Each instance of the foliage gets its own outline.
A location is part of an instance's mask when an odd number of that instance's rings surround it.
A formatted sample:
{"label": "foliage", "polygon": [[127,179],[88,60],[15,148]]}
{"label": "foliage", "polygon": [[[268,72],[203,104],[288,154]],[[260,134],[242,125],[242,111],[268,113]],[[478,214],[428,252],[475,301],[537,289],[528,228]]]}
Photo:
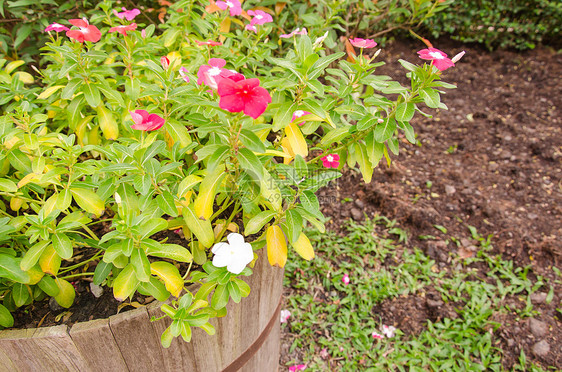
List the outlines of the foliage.
{"label": "foliage", "polygon": [[[495,330],[500,326],[494,319],[504,319],[506,314],[513,313],[522,318],[536,315],[529,297],[539,289],[551,288],[548,301],[552,301],[552,286],[540,277],[533,281],[528,276],[530,267],[514,269],[513,262],[491,254],[491,237],[482,237],[470,226],[473,239],[480,247],[476,257],[463,259],[451,253],[451,267],[441,267],[418,249],[410,250],[401,243],[401,236],[406,233],[385,217],[375,216],[374,220],[367,220],[361,224],[349,221],[343,234],[329,233],[323,234],[311,233],[311,240],[318,255],[314,261],[290,260],[286,269],[285,285],[293,288],[287,302],[290,314],[286,326],[293,341],[288,351],[298,350],[303,359],[293,362],[304,363],[310,371],[341,370],[365,370],[414,371],[436,370],[503,371],[501,350],[498,346]],[[375,340],[370,333],[384,329],[379,311],[382,303],[397,300],[396,308],[401,306],[403,300],[414,308],[437,290],[439,294],[438,300],[451,309],[455,316],[441,318],[431,314],[420,324],[421,329],[397,329],[394,336]],[[543,370],[527,362],[523,351],[515,370]],[[527,305],[522,308],[510,308],[506,299],[520,298]],[[351,280],[348,285],[342,282],[342,277],[347,274]],[[411,314],[411,319],[425,318]],[[413,324],[417,320],[410,320],[405,324]],[[454,236],[445,237],[455,242]]]}
{"label": "foliage", "polygon": [[[231,232],[242,232],[253,245],[255,259],[267,259],[273,265],[285,266],[289,247],[308,260],[315,256],[304,228],[307,223],[324,233],[323,218],[314,192],[339,176],[344,164],[359,168],[365,182],[370,182],[374,169],[384,157],[389,164],[403,139],[415,144],[415,132],[409,122],[422,107],[447,108],[441,101],[442,89],[455,87],[440,80],[440,71],[430,64],[417,65],[401,60],[411,82],[407,87],[377,73],[376,55],[365,52],[333,52],[322,46],[326,28],[311,29],[309,35],[277,36],[279,25],[254,23],[242,9],[225,9],[189,0],[175,3],[169,10],[169,18],[157,34],[154,26],[116,17],[114,3],[104,1],[88,20],[71,20],[76,27],[68,34],[51,31],[50,40],[41,51],[46,64],[34,77],[17,71],[25,62],[0,60],[0,103],[4,113],[0,118],[0,214],[0,297],[0,326],[9,327],[13,321],[8,312],[51,295],[64,308],[72,305],[75,295],[71,281],[90,275],[94,284],[112,287],[115,298],[122,301],[138,293],[163,301],[175,299],[161,308],[174,321],[161,338],[166,347],[175,336],[190,341],[192,327],[199,327],[213,335],[212,317],[224,315],[228,301],[239,302],[251,290],[241,278],[251,274],[251,265],[236,273],[210,259],[212,250]],[[281,21],[286,10],[261,8]],[[169,244],[171,234],[183,235],[182,244]],[[299,110],[307,113],[294,122],[293,114]],[[325,157],[342,160],[322,166]]]}
{"label": "foliage", "polygon": [[533,49],[538,43],[558,43],[562,25],[562,2],[555,0],[527,0],[513,1],[491,0],[464,0],[455,2],[451,7],[425,22],[425,26],[431,31],[434,37],[446,34],[450,34],[452,39],[467,42],[477,42],[483,44],[489,49],[500,48]]}

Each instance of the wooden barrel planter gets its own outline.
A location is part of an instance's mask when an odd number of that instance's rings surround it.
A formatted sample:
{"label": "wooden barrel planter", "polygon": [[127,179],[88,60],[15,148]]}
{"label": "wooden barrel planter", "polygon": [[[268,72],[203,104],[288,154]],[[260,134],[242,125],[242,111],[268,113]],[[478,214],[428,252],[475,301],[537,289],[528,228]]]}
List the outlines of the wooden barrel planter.
{"label": "wooden barrel planter", "polygon": [[0,331],[0,371],[44,372],[75,371],[109,372],[134,371],[199,371],[204,372],[223,371],[272,372],[278,370],[280,332],[279,315],[282,302],[282,284],[284,269],[269,266],[265,257],[259,257],[252,276],[246,278],[252,292],[238,304],[229,301],[227,316],[210,320],[216,328],[216,335],[210,336],[198,328],[194,328],[192,342],[188,343],[177,337],[167,350],[160,345],[160,336],[170,323],[169,318],[155,322],[149,321],[153,315],[159,318],[162,314],[157,303],[110,317],[76,324],[71,327],[64,325],[33,329]]}

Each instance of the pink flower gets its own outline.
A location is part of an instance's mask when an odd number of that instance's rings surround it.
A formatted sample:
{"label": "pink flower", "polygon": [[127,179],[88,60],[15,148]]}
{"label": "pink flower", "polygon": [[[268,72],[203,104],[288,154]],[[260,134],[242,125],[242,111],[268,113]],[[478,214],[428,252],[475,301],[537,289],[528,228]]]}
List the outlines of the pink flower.
{"label": "pink flower", "polygon": [[69,28],[65,26],[55,22],[50,25],[44,30],[45,32],[54,31],[59,32],[71,30]]}
{"label": "pink flower", "polygon": [[384,336],[380,334],[375,331],[373,332],[372,333],[372,337],[375,339],[384,339]]}
{"label": "pink flower", "polygon": [[125,18],[129,21],[133,20],[136,16],[140,14],[140,10],[135,8],[131,10],[128,10],[124,7],[122,7],[123,12],[118,12],[114,9],[113,12],[117,17],[121,19]]}
{"label": "pink flower", "polygon": [[136,110],[133,112],[129,111],[132,118],[135,123],[130,127],[133,129],[147,131],[151,131],[156,130],[162,127],[165,122],[163,118],[156,114],[150,114],[144,110]]}
{"label": "pink flower", "polygon": [[465,51],[463,51],[459,53],[452,58],[451,61],[454,63],[458,62],[465,54]]}
{"label": "pink flower", "polygon": [[169,59],[165,56],[162,56],[160,60],[162,68],[165,70],[167,70],[169,67],[170,63]]}
{"label": "pink flower", "polygon": [[143,39],[146,38],[146,29],[143,29],[141,32],[141,36]]}
{"label": "pink flower", "polygon": [[[306,111],[300,110],[298,110],[293,113],[293,114],[291,122],[293,122],[297,119],[303,116],[311,114],[311,113]],[[298,123],[298,125],[303,125],[305,124],[304,120],[303,122]]]}
{"label": "pink flower", "polygon": [[307,31],[305,27],[301,30],[300,28],[297,28],[289,34],[283,34],[278,37],[283,38],[289,38],[295,35],[307,35]]}
{"label": "pink flower", "polygon": [[289,367],[289,372],[304,371],[306,369],[306,365],[304,364],[300,364],[298,365],[294,365]]}
{"label": "pink flower", "polygon": [[184,67],[181,67],[179,70],[179,74],[182,79],[187,83],[189,83],[190,80],[188,76],[187,75],[188,70]]}
{"label": "pink flower", "polygon": [[280,311],[280,322],[282,323],[286,323],[288,319],[291,315],[290,311],[284,309]]}
{"label": "pink flower", "polygon": [[394,326],[390,326],[384,325],[382,327],[382,332],[387,338],[391,338],[394,337],[394,336],[396,329]]}
{"label": "pink flower", "polygon": [[198,78],[197,84],[201,85],[204,84],[208,86],[213,89],[217,89],[219,83],[221,79],[225,78],[233,74],[233,72],[223,68],[226,64],[226,62],[224,59],[214,58],[210,58],[209,61],[209,65],[204,65],[200,66],[197,74]]}
{"label": "pink flower", "polygon": [[216,2],[216,5],[222,10],[230,9],[230,15],[232,16],[241,15],[242,11],[241,4],[239,0],[228,0],[224,1],[220,0]]}
{"label": "pink flower", "polygon": [[[339,166],[339,162],[340,158],[338,154],[329,154],[321,158],[324,167],[327,168],[338,168]],[[346,273],[342,279],[342,280],[345,284],[349,284],[349,278],[347,274]],[[347,279],[347,283],[345,282]]]}
{"label": "pink flower", "polygon": [[346,285],[350,284],[350,279],[348,274],[344,274],[342,278],[342,281],[344,285]]}
{"label": "pink flower", "polygon": [[328,354],[327,348],[323,348],[320,352],[319,354],[322,359],[327,359],[329,356],[329,352]]}
{"label": "pink flower", "polygon": [[454,62],[451,59],[447,58],[447,54],[435,48],[426,48],[428,49],[423,49],[417,52],[419,54],[419,58],[426,60],[431,60],[433,65],[440,71],[444,71],[450,67],[454,66]]}
{"label": "pink flower", "polygon": [[101,39],[101,31],[97,27],[93,25],[89,25],[89,22],[85,19],[72,19],[68,21],[74,26],[79,27],[79,30],[70,30],[65,33],[70,38],[74,39],[82,43],[85,41],[96,42]]}
{"label": "pink flower", "polygon": [[199,41],[195,40],[195,43],[199,45],[200,46],[206,45],[211,46],[218,46],[222,45],[222,42],[210,41],[212,40],[204,41]]}
{"label": "pink flower", "polygon": [[262,24],[273,22],[272,16],[269,14],[261,10],[257,10],[255,11],[251,10],[247,12],[248,15],[253,16],[251,23],[253,25],[264,25]]}
{"label": "pink flower", "polygon": [[122,25],[110,28],[109,32],[111,33],[113,32],[117,32],[125,36],[127,36],[127,31],[131,31],[136,29],[137,28],[137,24],[135,23],[131,23],[133,24],[126,25]]}
{"label": "pink flower", "polygon": [[219,107],[230,112],[239,112],[243,111],[246,115],[250,116],[255,119],[257,118],[266,110],[267,106],[272,100],[271,96],[265,88],[259,86],[259,79],[255,78],[236,81],[228,78],[222,79],[218,82],[218,87],[217,92],[220,97]]}
{"label": "pink flower", "polygon": [[374,40],[370,39],[355,38],[349,40],[352,45],[359,48],[374,48],[377,44]]}
{"label": "pink flower", "polygon": [[247,24],[245,27],[246,30],[251,31],[255,33],[257,33],[257,28],[252,24]]}

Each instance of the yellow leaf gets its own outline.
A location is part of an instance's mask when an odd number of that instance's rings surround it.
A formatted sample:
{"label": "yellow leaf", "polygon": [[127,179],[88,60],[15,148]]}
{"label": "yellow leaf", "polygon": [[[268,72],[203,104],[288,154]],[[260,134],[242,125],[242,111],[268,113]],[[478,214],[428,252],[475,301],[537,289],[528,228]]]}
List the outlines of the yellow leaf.
{"label": "yellow leaf", "polygon": [[273,266],[278,265],[283,268],[287,260],[287,246],[286,242],[285,237],[281,229],[278,225],[268,227],[266,232],[267,252],[269,264]]}
{"label": "yellow leaf", "polygon": [[60,291],[59,291],[58,295],[54,297],[59,305],[65,308],[69,308],[73,303],[76,295],[74,287],[67,281],[63,279],[57,278],[56,277],[55,281]]}
{"label": "yellow leaf", "polygon": [[12,197],[10,201],[10,207],[13,211],[17,211],[22,207],[24,200],[16,197]]}
{"label": "yellow leaf", "polygon": [[37,98],[38,99],[46,99],[50,97],[53,94],[60,89],[66,87],[63,85],[54,85],[56,86],[52,86],[44,90]]}
{"label": "yellow leaf", "polygon": [[34,79],[32,75],[26,72],[19,71],[15,73],[14,72],[14,77],[16,77],[25,84],[32,84],[34,81]]}
{"label": "yellow leaf", "polygon": [[288,164],[292,161],[295,156],[294,152],[289,141],[287,137],[284,137],[281,141],[281,145],[284,152],[282,152],[284,156],[283,161],[284,164]]}
{"label": "yellow leaf", "polygon": [[105,138],[110,140],[114,140],[118,138],[119,134],[119,130],[117,122],[113,116],[103,105],[99,105],[96,109],[98,116],[98,121]]}
{"label": "yellow leaf", "polygon": [[25,272],[29,275],[30,279],[28,283],[25,284],[33,285],[37,284],[43,277],[44,276],[44,272],[42,271],[38,265],[35,265]]}
{"label": "yellow leaf", "polygon": [[173,52],[168,53],[167,58],[168,58],[170,62],[170,67],[168,68],[172,68],[174,70],[179,69],[182,63],[182,59],[180,53],[176,51],[171,51]]}
{"label": "yellow leaf", "polygon": [[56,252],[51,243],[43,252],[43,253],[39,259],[39,264],[43,272],[49,274],[56,276],[60,267],[61,263],[61,258]]}
{"label": "yellow leaf", "polygon": [[308,238],[302,231],[298,239],[293,244],[293,246],[299,255],[306,260],[311,260],[315,256],[313,248]]}
{"label": "yellow leaf", "polygon": [[136,289],[139,283],[139,281],[136,276],[133,265],[129,263],[126,267],[122,270],[114,281],[113,286],[113,293],[115,298],[119,301],[123,301],[133,293]]}
{"label": "yellow leaf", "polygon": [[11,62],[6,65],[5,71],[9,74],[17,68],[25,63],[25,61],[21,60],[17,60]]}
{"label": "yellow leaf", "polygon": [[105,209],[105,205],[102,199],[93,191],[88,189],[78,188],[71,188],[70,191],[78,205],[82,208],[87,212],[91,213],[99,217],[101,216]]}
{"label": "yellow leaf", "polygon": [[218,187],[225,175],[224,168],[223,166],[218,166],[212,173],[208,173],[201,183],[198,195],[194,202],[194,209],[197,217],[206,219],[207,220],[213,215],[213,206]]}
{"label": "yellow leaf", "polygon": [[170,263],[162,261],[157,261],[150,264],[152,274],[158,276],[164,283],[167,290],[175,297],[179,297],[184,285],[184,281],[179,273],[178,269]]}
{"label": "yellow leaf", "polygon": [[37,174],[33,173],[29,173],[18,182],[17,186],[20,188],[24,186],[34,180],[37,181],[38,181]]}
{"label": "yellow leaf", "polygon": [[298,127],[296,123],[291,123],[285,127],[285,132],[294,153],[301,155],[304,159],[308,154],[308,149],[305,138],[302,133]]}
{"label": "yellow leaf", "polygon": [[223,33],[227,33],[230,31],[231,21],[230,17],[227,17],[221,22],[220,27],[220,32]]}
{"label": "yellow leaf", "polygon": [[43,212],[43,215],[46,217],[50,215],[50,213],[54,210],[58,203],[57,202],[59,194],[58,193],[54,193],[45,203],[42,208]]}

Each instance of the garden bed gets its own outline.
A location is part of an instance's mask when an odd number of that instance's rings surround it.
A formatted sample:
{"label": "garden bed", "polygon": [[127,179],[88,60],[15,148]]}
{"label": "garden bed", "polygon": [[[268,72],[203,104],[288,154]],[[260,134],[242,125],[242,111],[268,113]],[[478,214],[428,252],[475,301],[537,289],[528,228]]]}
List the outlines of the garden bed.
{"label": "garden bed", "polygon": [[[410,233],[407,248],[419,247],[443,269],[458,263],[450,257],[473,257],[475,251],[468,226],[474,226],[480,235],[492,234],[493,253],[501,253],[504,260],[513,260],[516,267],[531,266],[528,278],[534,281],[541,277],[555,283],[554,267],[561,268],[562,256],[562,145],[561,128],[562,88],[558,82],[562,72],[562,57],[547,47],[521,53],[506,51],[487,52],[480,48],[441,40],[434,45],[453,54],[465,49],[467,53],[457,67],[444,72],[443,78],[458,85],[458,89],[447,92],[442,99],[450,109],[436,114],[433,119],[418,118],[412,123],[422,146],[406,145],[389,169],[381,163],[369,185],[361,184],[359,172],[347,172],[334,187],[322,190],[318,196],[323,203],[323,212],[332,218],[330,227],[340,232],[345,219],[363,220],[364,216],[382,215],[395,220]],[[543,366],[562,368],[562,337],[560,313],[555,310],[560,306],[562,287],[556,283],[552,302],[546,303],[547,288],[542,288],[532,297],[534,318],[547,325],[548,332],[543,336],[533,334],[528,318],[522,318],[514,313],[497,320],[502,326],[494,332],[494,345],[502,350],[504,367],[510,368],[517,363],[522,349],[528,359]],[[398,306],[389,300],[375,306],[372,316],[414,333],[425,327],[428,320],[448,316],[446,306],[436,308],[414,296],[398,299]],[[398,41],[382,50],[381,57],[389,63],[401,58],[412,61],[421,44],[414,41]],[[405,71],[390,63],[379,69],[396,79],[403,77]],[[287,352],[291,340],[289,328],[284,328],[284,353],[281,360],[287,363],[295,355]],[[537,356],[532,347],[543,340],[549,344],[550,350],[546,356]],[[512,308],[523,308],[526,304],[519,297],[505,299]],[[405,314],[417,314],[408,320],[401,319],[396,312],[397,307]],[[288,294],[296,291],[289,287]]]}

